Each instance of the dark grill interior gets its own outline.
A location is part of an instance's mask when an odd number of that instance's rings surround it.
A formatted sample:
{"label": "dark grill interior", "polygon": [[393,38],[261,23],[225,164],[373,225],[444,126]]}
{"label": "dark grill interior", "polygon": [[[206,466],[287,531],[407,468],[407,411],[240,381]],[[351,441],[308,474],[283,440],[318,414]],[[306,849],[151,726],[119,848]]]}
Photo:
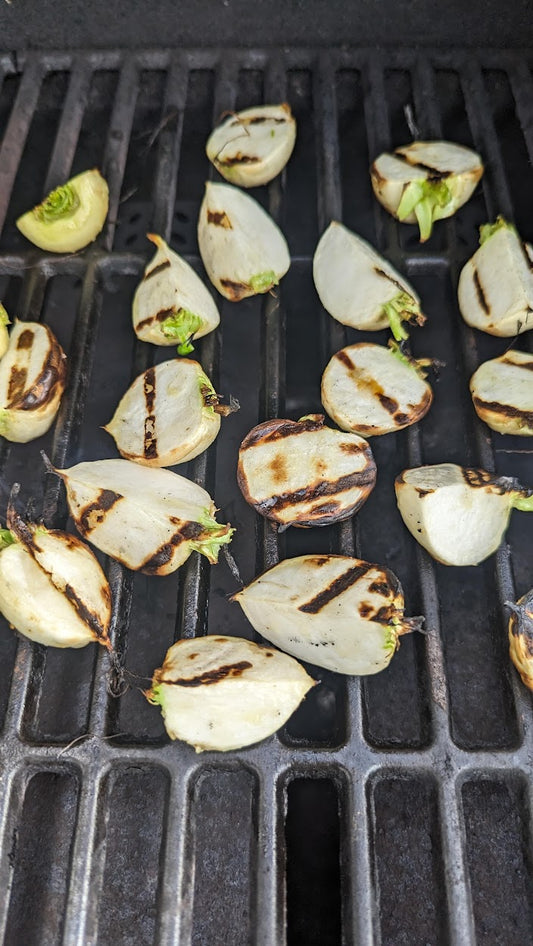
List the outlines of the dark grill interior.
{"label": "dark grill interior", "polygon": [[[124,665],[140,679],[118,700],[108,695],[109,658],[92,646],[80,651],[45,650],[0,627],[1,888],[0,937],[6,946],[113,944],[307,946],[533,944],[530,825],[532,702],[508,661],[504,603],[531,587],[531,527],[525,514],[514,513],[505,545],[478,568],[453,569],[435,564],[410,538],[397,513],[392,483],[401,468],[445,460],[499,471],[533,487],[533,467],[525,440],[490,433],[475,417],[466,383],[477,364],[504,351],[509,342],[468,330],[458,313],[455,288],[460,268],[477,246],[477,226],[500,213],[515,221],[524,239],[532,240],[533,85],[528,60],[522,53],[349,50],[180,50],[0,55],[0,297],[12,317],[45,321],[57,335],[69,358],[70,381],[55,427],[41,440],[25,445],[0,444],[3,507],[13,480],[51,526],[67,524],[65,498],[55,477],[45,477],[38,450],[44,449],[57,467],[118,454],[103,429],[132,378],[174,352],[138,343],[131,328],[131,299],[150,252],[146,231],[160,233],[202,273],[196,239],[196,219],[210,169],[203,146],[214,121],[225,110],[271,101],[289,101],[299,126],[296,150],[281,179],[254,193],[281,224],[294,260],[276,295],[230,304],[218,297],[222,327],[196,344],[195,353],[221,393],[239,398],[241,411],[227,419],[210,451],[177,471],[206,486],[237,531],[231,549],[245,582],[281,558],[314,551],[353,554],[391,567],[404,585],[408,614],[425,613],[428,635],[405,638],[389,669],[363,681],[309,668],[320,682],[283,731],[256,747],[232,753],[196,755],[190,747],[167,740],[159,712],[140,693],[175,638],[219,632],[254,637],[240,609],[226,598],[238,586],[223,558],[214,568],[196,556],[169,578],[148,578],[101,557],[114,593],[113,641]],[[336,218],[373,243],[414,283],[429,321],[411,336],[413,351],[444,360],[430,413],[417,427],[371,441],[378,468],[378,485],[355,519],[331,528],[277,532],[245,505],[234,479],[238,444],[251,427],[266,418],[320,412],[319,377],[332,352],[353,341],[386,339],[345,330],[321,309],[312,282],[312,256],[319,234]],[[367,166],[380,151],[410,140],[404,109],[410,103],[422,137],[443,137],[475,148],[485,159],[486,173],[473,198],[422,247],[412,227],[400,227],[375,203]],[[54,256],[31,248],[14,227],[15,218],[70,175],[95,165],[111,185],[107,226],[95,244],[76,256]],[[531,338],[522,334],[516,347],[531,349]]]}

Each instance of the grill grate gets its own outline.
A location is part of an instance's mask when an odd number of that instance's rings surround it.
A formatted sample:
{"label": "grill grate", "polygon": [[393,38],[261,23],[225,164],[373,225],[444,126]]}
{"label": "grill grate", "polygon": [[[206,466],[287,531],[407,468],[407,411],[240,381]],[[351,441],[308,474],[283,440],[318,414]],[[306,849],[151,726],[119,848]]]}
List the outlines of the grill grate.
{"label": "grill grate", "polygon": [[[504,603],[531,586],[531,546],[526,517],[516,514],[498,555],[474,569],[445,569],[414,548],[395,508],[392,479],[405,466],[449,460],[510,474],[533,486],[532,466],[522,440],[489,435],[470,407],[467,379],[480,361],[502,352],[506,343],[469,331],[457,312],[455,287],[461,265],[477,246],[476,226],[500,212],[515,220],[524,238],[531,239],[532,82],[527,59],[520,53],[347,50],[200,50],[0,55],[0,227],[0,297],[13,317],[47,321],[69,355],[70,382],[55,428],[38,443],[0,447],[3,482],[21,481],[25,498],[42,496],[45,521],[61,528],[68,518],[60,486],[41,471],[38,450],[43,447],[57,467],[117,454],[102,429],[131,378],[170,354],[136,342],[129,323],[132,293],[148,256],[147,229],[160,233],[201,272],[194,226],[209,169],[202,146],[218,114],[261,101],[289,101],[298,122],[298,144],[282,179],[257,193],[286,232],[294,261],[276,297],[221,304],[222,329],[200,341],[195,351],[219,391],[239,397],[242,410],[228,419],[211,450],[180,470],[213,492],[224,517],[238,528],[231,548],[245,581],[280,558],[310,552],[353,552],[394,569],[404,585],[409,613],[425,613],[428,636],[406,639],[388,671],[364,681],[311,670],[321,682],[279,736],[239,753],[196,755],[188,746],[168,743],[158,714],[135,687],[116,701],[107,694],[107,657],[104,653],[46,651],[0,628],[1,889],[11,891],[0,906],[0,938],[4,944],[87,946],[92,943],[299,946],[435,944],[525,946],[533,942],[530,835],[532,726],[531,700],[508,665]],[[330,354],[356,337],[322,312],[312,286],[311,259],[320,232],[335,217],[377,245],[412,281],[422,297],[429,323],[414,339],[414,351],[446,360],[432,410],[417,427],[372,442],[379,473],[377,488],[356,518],[337,527],[277,533],[246,506],[234,481],[237,447],[245,433],[261,419],[320,411],[319,376]],[[113,640],[130,671],[148,677],[175,638],[212,632],[252,635],[240,609],[226,600],[236,583],[223,563],[213,568],[193,556],[176,575],[155,579],[125,572],[114,562],[104,561],[115,598]],[[440,223],[427,247],[385,214],[372,197],[367,165],[379,151],[410,139],[403,108],[410,102],[422,137],[443,137],[475,147],[487,162],[482,186],[454,219]],[[66,178],[95,164],[110,183],[110,217],[98,242],[76,257],[57,257],[29,249],[14,227],[15,217]]]}

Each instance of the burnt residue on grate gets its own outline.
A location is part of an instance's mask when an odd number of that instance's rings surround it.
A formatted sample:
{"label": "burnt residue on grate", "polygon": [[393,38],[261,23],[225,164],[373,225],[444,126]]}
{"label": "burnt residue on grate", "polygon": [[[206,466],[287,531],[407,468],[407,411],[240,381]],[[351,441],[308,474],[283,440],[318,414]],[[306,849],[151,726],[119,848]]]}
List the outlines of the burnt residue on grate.
{"label": "burnt residue on grate", "polygon": [[[318,684],[279,735],[239,753],[196,755],[189,746],[168,741],[160,715],[141,693],[176,638],[211,633],[256,637],[238,605],[229,601],[237,580],[223,562],[213,568],[195,555],[176,574],[158,579],[128,572],[100,555],[116,599],[112,633],[129,685],[118,699],[108,693],[108,656],[92,645],[82,651],[49,651],[19,639],[0,622],[1,887],[0,941],[79,946],[88,942],[199,943],[224,941],[262,946],[332,946],[416,943],[503,946],[531,941],[531,702],[508,662],[504,602],[524,593],[531,583],[531,531],[525,515],[515,514],[500,553],[475,569],[437,567],[413,542],[397,513],[392,480],[405,467],[448,460],[512,475],[533,487],[533,463],[522,440],[490,433],[475,416],[468,390],[468,377],[481,361],[502,353],[508,342],[470,331],[457,312],[456,286],[460,268],[477,246],[479,225],[501,213],[516,221],[525,240],[533,240],[528,204],[533,186],[533,88],[527,56],[503,52],[336,50],[286,49],[39,53],[0,57],[0,297],[12,318],[40,320],[52,328],[68,355],[71,379],[56,424],[42,440],[21,446],[0,442],[1,500],[16,480],[50,526],[69,527],[64,495],[56,478],[44,476],[40,448],[59,466],[118,455],[104,427],[134,376],[175,353],[138,342],[131,328],[131,304],[136,284],[153,252],[145,233],[158,232],[203,275],[195,231],[205,180],[217,177],[204,152],[205,140],[221,113],[264,102],[289,102],[299,129],[293,156],[279,180],[251,192],[280,224],[290,244],[292,266],[274,294],[233,305],[220,297],[221,327],[194,347],[217,390],[241,403],[206,453],[176,470],[211,490],[223,518],[237,528],[231,550],[245,582],[283,557],[332,552],[358,556],[391,567],[402,583],[409,613],[425,613],[427,636],[406,636],[388,670],[361,681],[309,667]],[[321,529],[277,531],[246,504],[234,478],[240,441],[261,420],[320,412],[320,375],[333,352],[356,341],[386,341],[386,333],[362,334],[333,321],[321,308],[312,281],[312,255],[319,237],[331,219],[341,220],[384,253],[419,291],[428,323],[412,333],[413,352],[446,362],[434,384],[435,403],[419,426],[371,441],[378,469],[377,487],[353,521]],[[450,220],[438,223],[427,245],[384,212],[373,196],[367,167],[378,153],[408,142],[407,104],[422,138],[445,138],[475,148],[486,161],[486,176],[470,201]],[[15,228],[16,217],[70,175],[97,165],[110,184],[110,217],[94,244],[72,257],[42,253],[27,244]],[[532,350],[527,333],[517,347]]]}

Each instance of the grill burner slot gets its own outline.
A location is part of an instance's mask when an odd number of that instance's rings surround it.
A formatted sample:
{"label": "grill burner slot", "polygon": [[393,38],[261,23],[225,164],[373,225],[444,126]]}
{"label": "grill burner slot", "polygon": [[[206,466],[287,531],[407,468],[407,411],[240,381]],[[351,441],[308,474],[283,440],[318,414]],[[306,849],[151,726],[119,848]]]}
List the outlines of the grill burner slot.
{"label": "grill burner slot", "polygon": [[[335,551],[387,564],[402,580],[410,613],[425,613],[428,636],[406,638],[387,672],[362,681],[313,670],[320,683],[278,738],[230,755],[195,755],[189,746],[168,743],[160,716],[139,692],[175,637],[218,632],[254,636],[239,608],[226,600],[236,582],[224,564],[212,568],[194,555],[177,574],[159,579],[128,573],[102,557],[116,600],[112,638],[138,683],[116,701],[107,694],[107,656],[94,650],[50,652],[17,639],[2,620],[0,630],[1,889],[10,892],[0,907],[0,942],[5,946],[129,942],[175,946],[221,942],[279,946],[436,944],[526,946],[531,940],[531,700],[507,660],[505,602],[531,586],[531,530],[525,516],[515,516],[499,554],[476,569],[446,569],[431,562],[405,532],[394,503],[392,477],[406,466],[446,460],[488,468],[533,485],[533,463],[520,440],[489,434],[474,414],[466,382],[478,363],[505,350],[503,341],[469,331],[458,314],[455,289],[460,267],[477,246],[477,226],[500,212],[514,219],[526,239],[533,240],[529,208],[533,146],[533,87],[526,55],[506,52],[322,49],[48,52],[0,57],[0,297],[12,317],[41,320],[52,327],[69,356],[70,384],[54,429],[34,445],[0,444],[2,509],[12,480],[23,483],[23,499],[43,496],[44,521],[61,529],[68,522],[64,496],[56,479],[44,476],[37,451],[43,447],[57,466],[117,454],[103,430],[132,377],[175,353],[138,343],[131,330],[131,298],[151,250],[144,233],[159,232],[201,272],[195,224],[205,180],[215,176],[204,153],[205,139],[222,112],[261,102],[289,100],[298,124],[297,146],[282,178],[256,193],[285,231],[294,261],[277,294],[232,305],[219,297],[221,329],[200,341],[194,351],[220,392],[242,403],[209,451],[179,470],[212,491],[223,516],[238,528],[231,548],[245,581],[285,556]],[[419,426],[372,442],[379,473],[376,489],[353,522],[318,530],[289,530],[280,536],[245,504],[234,477],[240,439],[261,419],[320,411],[319,376],[331,354],[348,343],[377,339],[340,326],[322,312],[312,284],[312,252],[330,219],[342,221],[377,246],[420,292],[429,322],[413,339],[414,353],[445,360],[430,413]],[[454,218],[438,223],[429,244],[419,245],[413,228],[397,225],[373,199],[367,167],[376,154],[410,139],[403,106],[410,103],[422,135],[458,141],[479,150],[487,162],[482,186]],[[94,245],[74,257],[46,255],[27,245],[14,226],[16,216],[66,178],[91,166],[100,166],[111,187],[109,222]]]}

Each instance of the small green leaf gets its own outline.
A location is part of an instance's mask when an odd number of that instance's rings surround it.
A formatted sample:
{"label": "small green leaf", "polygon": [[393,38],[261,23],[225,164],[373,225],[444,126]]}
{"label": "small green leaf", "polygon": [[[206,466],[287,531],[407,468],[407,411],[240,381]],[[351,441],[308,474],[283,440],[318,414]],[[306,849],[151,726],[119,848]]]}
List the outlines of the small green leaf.
{"label": "small green leaf", "polygon": [[512,504],[513,508],[523,511],[533,511],[533,491],[525,490],[513,494]]}
{"label": "small green leaf", "polygon": [[443,208],[452,200],[452,194],[443,180],[430,180],[426,179],[412,181],[406,186],[397,210],[398,220],[403,221],[414,211],[419,225],[421,242],[425,242],[431,234],[436,208]]}
{"label": "small green leaf", "polygon": [[163,705],[162,690],[162,686],[158,685],[154,685],[150,690],[144,691],[144,694],[150,703],[154,705]]}
{"label": "small green leaf", "polygon": [[262,293],[266,292],[275,285],[278,285],[279,281],[274,271],[268,271],[251,276],[249,284],[255,293]]}
{"label": "small green leaf", "polygon": [[38,205],[33,209],[33,213],[37,220],[42,223],[51,223],[68,217],[74,214],[80,203],[78,195],[74,187],[70,184],[66,184],[57,188],[48,195],[42,203]]}
{"label": "small green leaf", "polygon": [[11,531],[7,529],[0,529],[0,551],[10,545],[15,543],[15,538]]}
{"label": "small green leaf", "polygon": [[217,563],[220,546],[227,545],[231,542],[233,535],[236,530],[228,525],[219,523],[210,514],[208,510],[204,510],[198,521],[203,528],[205,534],[197,540],[191,541],[191,547],[196,551],[208,558],[209,562],[212,564]]}
{"label": "small green leaf", "polygon": [[202,327],[202,320],[200,316],[184,308],[180,308],[174,312],[161,323],[161,329],[164,335],[175,340],[178,346],[178,352],[181,356],[188,354],[195,349],[191,342],[195,334]]}
{"label": "small green leaf", "polygon": [[480,246],[484,244],[491,237],[501,229],[507,229],[518,235],[516,228],[513,224],[507,222],[503,216],[499,215],[494,223],[488,223],[480,226],[479,230],[480,234]]}
{"label": "small green leaf", "polygon": [[414,322],[420,325],[424,323],[425,319],[418,304],[408,293],[401,291],[389,302],[384,304],[383,309],[389,321],[392,333],[397,342],[408,338],[408,333],[402,322]]}
{"label": "small green leaf", "polygon": [[200,391],[204,404],[204,409],[213,414],[215,413],[215,409],[219,402],[219,398],[209,378],[204,374],[199,374],[199,385]]}

